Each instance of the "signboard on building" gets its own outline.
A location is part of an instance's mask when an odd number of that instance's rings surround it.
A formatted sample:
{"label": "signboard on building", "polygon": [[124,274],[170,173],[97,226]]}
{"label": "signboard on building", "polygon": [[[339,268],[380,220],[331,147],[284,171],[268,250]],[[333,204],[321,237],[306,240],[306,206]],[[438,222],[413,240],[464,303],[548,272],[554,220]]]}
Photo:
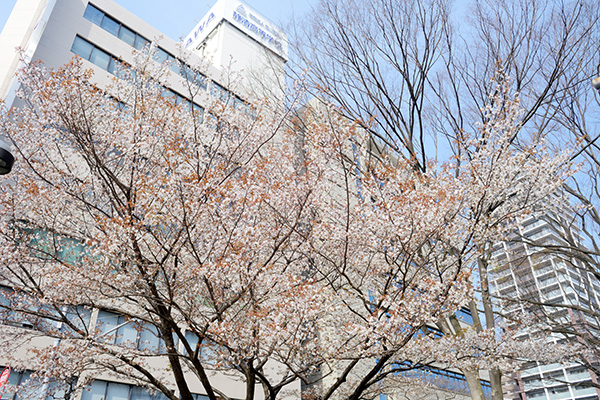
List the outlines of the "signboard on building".
{"label": "signboard on building", "polygon": [[200,45],[217,26],[224,19],[244,33],[280,56],[287,61],[288,42],[285,33],[264,17],[245,4],[237,0],[219,0],[209,11],[184,40],[184,44],[186,48],[193,49]]}
{"label": "signboard on building", "polygon": [[0,399],[1,399],[4,392],[10,376],[11,368],[6,366],[0,375]]}

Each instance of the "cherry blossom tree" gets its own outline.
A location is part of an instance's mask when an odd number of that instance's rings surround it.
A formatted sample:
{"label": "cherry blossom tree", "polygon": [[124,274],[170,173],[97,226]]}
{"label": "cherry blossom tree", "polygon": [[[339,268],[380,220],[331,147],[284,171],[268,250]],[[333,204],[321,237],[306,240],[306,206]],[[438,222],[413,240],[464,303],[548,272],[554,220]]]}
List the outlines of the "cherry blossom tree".
{"label": "cherry blossom tree", "polygon": [[[410,373],[435,366],[473,371],[479,368],[510,368],[517,359],[542,350],[534,342],[516,343],[509,336],[498,338],[493,328],[474,331],[457,324],[445,327],[456,335],[439,339],[428,327],[448,320],[473,299],[471,276],[474,264],[491,240],[500,240],[511,231],[517,218],[533,209],[571,173],[567,153],[553,154],[539,135],[515,149],[512,143],[521,113],[518,102],[508,96],[501,80],[486,112],[488,122],[455,144],[463,149],[460,160],[416,169],[412,160],[378,151],[363,124],[351,122],[332,106],[307,107],[281,116],[265,104],[254,104],[250,113],[216,98],[206,110],[203,122],[199,113],[162,96],[170,71],[140,52],[134,65],[122,67],[112,84],[102,90],[93,85],[94,76],[77,60],[58,70],[47,70],[37,63],[21,72],[23,107],[3,112],[0,132],[12,140],[18,159],[13,173],[1,187],[0,249],[3,257],[0,278],[3,284],[2,322],[23,325],[28,329],[8,327],[0,331],[0,345],[12,366],[23,369],[34,366],[38,377],[68,382],[77,391],[98,378],[118,380],[160,392],[168,399],[192,400],[195,393],[205,393],[212,400],[234,396],[222,382],[223,376],[244,388],[246,400],[300,395],[298,382],[305,384],[304,397],[368,399],[419,379]],[[564,356],[559,351],[545,356],[553,360]],[[25,358],[19,351],[24,348],[32,349]]]}
{"label": "cherry blossom tree", "polygon": [[[589,90],[589,78],[596,76],[599,54],[595,50],[599,31],[597,3],[584,0],[557,2],[483,0],[464,3],[439,0],[410,1],[378,0],[365,5],[354,0],[321,0],[299,30],[296,45],[300,59],[309,69],[309,87],[341,107],[344,113],[370,131],[380,145],[411,162],[412,168],[424,171],[431,167],[429,160],[463,160],[480,151],[478,146],[464,146],[476,135],[486,142],[486,127],[500,116],[489,111],[509,103],[518,95],[521,112],[513,117],[514,128],[509,143],[527,153],[540,136],[546,138],[558,147],[565,144],[593,149],[596,135],[589,135],[583,114],[590,115],[585,93]],[[491,242],[481,243],[477,269],[480,296],[469,305],[474,317],[478,319],[477,308],[485,308],[485,320],[474,325],[492,327],[495,321],[488,279]],[[493,369],[490,373],[494,399],[502,399],[501,371]],[[478,205],[491,213],[512,195],[508,191],[498,198]],[[489,79],[499,71],[510,78],[512,85],[498,91],[498,79]],[[585,190],[572,192],[575,197],[589,198]],[[457,162],[456,175],[464,172]],[[473,378],[474,386],[478,386],[478,379]],[[581,248],[580,243],[568,249]],[[453,331],[448,325],[445,333]],[[472,393],[478,391],[470,384]],[[541,206],[539,216],[545,212]]]}

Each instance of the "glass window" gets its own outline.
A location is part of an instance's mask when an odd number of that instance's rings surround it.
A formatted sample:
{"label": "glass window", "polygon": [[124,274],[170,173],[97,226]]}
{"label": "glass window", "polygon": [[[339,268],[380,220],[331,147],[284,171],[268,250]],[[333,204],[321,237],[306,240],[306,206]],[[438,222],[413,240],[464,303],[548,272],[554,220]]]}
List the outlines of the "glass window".
{"label": "glass window", "polygon": [[124,316],[119,316],[119,328],[117,329],[117,333],[116,344],[120,345],[127,344],[135,346],[137,342],[138,333],[133,322],[128,322]]}
{"label": "glass window", "polygon": [[138,350],[146,350],[155,352],[159,351],[160,343],[157,329],[154,325],[147,324],[144,328],[140,333],[140,338],[138,346]]}
{"label": "glass window", "polygon": [[198,343],[198,336],[194,333],[190,331],[186,331],[185,334],[185,338],[192,350],[194,351]]}
{"label": "glass window", "polygon": [[181,69],[181,63],[177,60],[173,58],[169,58],[172,62],[170,68],[173,73],[180,75],[182,74]]}
{"label": "glass window", "polygon": [[153,54],[153,59],[160,63],[161,63],[165,61],[169,58],[169,54],[167,52],[160,48],[157,48],[157,49],[154,55]]}
{"label": "glass window", "polygon": [[118,77],[120,76],[121,69],[122,67],[120,62],[113,58],[111,58],[108,69],[108,72]]}
{"label": "glass window", "polygon": [[[65,314],[66,318],[76,327],[81,330],[86,331],[89,327],[91,315],[91,311],[81,306],[71,306],[66,309]],[[72,331],[71,327],[67,324],[63,323],[60,331]]]}
{"label": "glass window", "polygon": [[129,394],[130,385],[111,382],[107,384],[106,400],[128,400]]}
{"label": "glass window", "polygon": [[176,104],[178,105],[183,104],[185,110],[186,109],[190,109],[191,105],[191,102],[182,96],[178,95],[177,96]]}
{"label": "glass window", "polygon": [[108,70],[111,59],[111,56],[105,52],[97,48],[94,48],[92,52],[91,56],[89,60],[96,65],[105,70]]}
{"label": "glass window", "polygon": [[218,99],[226,103],[228,99],[230,94],[229,91],[220,85],[214,82],[213,82],[211,86],[211,94],[217,98]]}
{"label": "glass window", "polygon": [[94,47],[92,44],[81,38],[78,35],[75,39],[71,49],[72,52],[87,60],[89,60],[92,51]]}
{"label": "glass window", "polygon": [[114,343],[117,328],[119,320],[119,316],[113,313],[102,310],[98,312],[97,325],[100,332],[99,338],[106,343]]}
{"label": "glass window", "polygon": [[[168,400],[166,396],[162,393],[158,392],[153,393],[145,388],[126,384],[96,380],[83,391],[82,400]],[[203,397],[198,399],[204,399]]]}
{"label": "glass window", "polygon": [[12,303],[10,297],[14,293],[12,289],[8,287],[0,286],[0,322],[8,324],[12,324],[17,322],[19,318],[17,313],[13,310]]}
{"label": "glass window", "polygon": [[150,393],[144,388],[136,386],[132,388],[131,395],[131,400],[152,400],[152,397]]}
{"label": "glass window", "polygon": [[135,41],[133,46],[138,50],[143,50],[145,46],[150,42],[143,37],[137,34],[136,35]]}
{"label": "glass window", "polygon": [[201,354],[200,356],[201,360],[210,365],[216,363],[219,356],[218,352],[219,346],[215,343],[209,340],[205,339],[202,344],[201,349]]}
{"label": "glass window", "polygon": [[135,32],[124,26],[121,26],[118,37],[126,43],[132,46],[133,46],[136,38],[136,36]]}
{"label": "glass window", "polygon": [[68,389],[68,385],[61,382],[52,380],[48,386],[48,391],[46,392],[46,396],[45,400],[70,400],[72,397],[72,395]]}
{"label": "glass window", "polygon": [[105,400],[105,397],[107,382],[97,380],[92,382],[92,384],[83,390],[81,400]]}
{"label": "glass window", "polygon": [[107,31],[115,36],[118,36],[120,24],[109,16],[105,15],[100,26]]}
{"label": "glass window", "polygon": [[84,13],[84,18],[85,18],[96,24],[100,26],[101,24],[104,13],[91,4],[88,4]]}
{"label": "glass window", "polygon": [[161,96],[166,98],[170,98],[174,101],[176,102],[177,95],[171,90],[167,88],[163,88],[162,93],[161,91]]}
{"label": "glass window", "polygon": [[202,124],[203,120],[204,109],[200,106],[194,103],[192,103],[192,110],[194,114],[194,116],[200,124],[201,122]]}

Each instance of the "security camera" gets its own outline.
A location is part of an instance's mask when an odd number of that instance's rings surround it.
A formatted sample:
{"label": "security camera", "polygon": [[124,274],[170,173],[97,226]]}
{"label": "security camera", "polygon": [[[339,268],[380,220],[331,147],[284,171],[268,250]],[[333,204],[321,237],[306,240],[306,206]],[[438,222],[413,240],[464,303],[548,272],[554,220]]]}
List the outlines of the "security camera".
{"label": "security camera", "polygon": [[10,145],[4,138],[0,137],[0,175],[8,174],[11,170],[14,163],[14,157],[10,150]]}
{"label": "security camera", "polygon": [[591,80],[592,85],[595,89],[600,91],[600,76]]}

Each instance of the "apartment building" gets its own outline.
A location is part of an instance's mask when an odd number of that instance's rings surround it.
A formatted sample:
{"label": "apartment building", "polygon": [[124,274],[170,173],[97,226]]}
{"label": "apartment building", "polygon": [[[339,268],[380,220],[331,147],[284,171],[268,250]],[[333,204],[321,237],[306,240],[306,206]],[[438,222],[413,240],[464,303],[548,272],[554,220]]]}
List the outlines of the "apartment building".
{"label": "apartment building", "polygon": [[[567,260],[555,254],[543,250],[545,245],[556,245],[564,243],[564,236],[548,221],[531,216],[522,221],[518,228],[519,232],[513,235],[513,240],[497,244],[493,247],[492,260],[494,268],[491,278],[491,291],[500,299],[502,312],[508,317],[507,325],[512,328],[523,315],[533,314],[541,321],[546,320],[549,324],[566,323],[578,324],[593,329],[598,327],[598,321],[584,313],[580,314],[564,307],[552,307],[552,304],[572,305],[590,310],[597,310],[600,303],[600,283],[582,268],[577,268],[576,260]],[[506,379],[505,394],[506,399],[594,400],[599,398],[600,392],[586,383],[598,383],[598,378],[584,367],[577,364],[543,364],[532,360],[514,377]],[[561,334],[552,334],[548,344],[563,343],[567,338]],[[520,338],[529,338],[537,332],[521,330]],[[571,235],[578,235],[574,230]],[[549,304],[542,307],[541,303]]]}

